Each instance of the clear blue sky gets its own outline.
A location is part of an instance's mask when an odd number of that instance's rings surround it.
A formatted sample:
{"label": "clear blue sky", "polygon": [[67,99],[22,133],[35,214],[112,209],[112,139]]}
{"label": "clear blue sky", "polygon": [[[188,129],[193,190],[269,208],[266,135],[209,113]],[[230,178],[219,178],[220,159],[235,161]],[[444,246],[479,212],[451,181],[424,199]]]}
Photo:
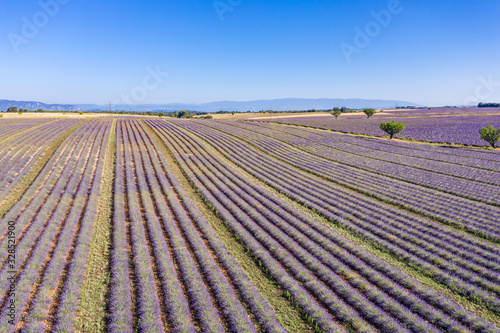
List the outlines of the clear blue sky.
{"label": "clear blue sky", "polygon": [[[500,0],[401,0],[397,11],[393,1],[311,0],[240,0],[164,1],[70,0],[12,1],[0,0],[0,99],[35,100],[50,103],[89,103],[106,104],[134,91],[140,103],[198,103],[223,100],[246,100],[294,97],[301,98],[369,98],[406,100],[426,105],[462,104],[469,97],[500,102]],[[157,83],[151,78],[147,80],[147,91],[143,83],[148,74],[147,67],[169,73]],[[387,10],[392,4],[389,24],[376,23],[371,13]],[[362,40],[355,41],[357,28],[370,31],[369,44]],[[39,4],[59,1],[57,13],[50,13]],[[348,61],[341,48],[348,44],[357,48]],[[34,25],[37,31],[30,30],[28,25]]]}

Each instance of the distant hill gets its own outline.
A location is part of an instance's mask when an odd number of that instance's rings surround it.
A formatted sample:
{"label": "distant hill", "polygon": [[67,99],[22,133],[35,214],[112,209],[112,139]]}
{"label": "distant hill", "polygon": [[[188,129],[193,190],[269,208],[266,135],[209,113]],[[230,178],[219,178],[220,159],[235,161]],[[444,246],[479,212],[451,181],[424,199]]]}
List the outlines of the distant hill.
{"label": "distant hill", "polygon": [[79,107],[75,105],[59,104],[48,104],[39,102],[31,101],[24,101],[4,100],[0,100],[0,111],[6,111],[10,107],[15,106],[19,109],[27,109],[31,111],[41,109],[52,111],[80,111]]}
{"label": "distant hill", "polygon": [[[397,106],[413,106],[417,107],[421,105],[406,101],[390,100],[345,99],[313,99],[288,98],[284,99],[263,100],[247,101],[223,101],[199,104],[182,104],[178,103],[166,104],[152,104],[130,105],[123,104],[111,105],[114,111],[126,110],[124,111],[174,111],[185,110],[211,112],[224,111],[250,111],[255,112],[263,110],[288,111],[291,110],[305,110],[316,109],[321,110],[344,106],[348,108],[358,109],[365,108],[388,108]],[[77,106],[86,111],[104,111],[109,110],[109,105],[92,105],[86,104]]]}
{"label": "distant hill", "polygon": [[[148,111],[175,111],[184,110],[209,112],[226,111],[250,111],[255,112],[263,110],[285,111],[294,110],[305,110],[316,109],[320,110],[331,109],[335,107],[345,107],[354,109],[369,108],[389,108],[397,106],[421,106],[414,103],[405,101],[389,100],[349,99],[315,99],[287,98],[285,99],[262,100],[248,101],[223,101],[199,104],[182,104],[178,103],[164,104],[136,104],[132,105],[122,104],[112,105],[112,111],[137,111],[141,112]],[[36,110],[40,108],[53,111],[105,111],[109,110],[109,105],[81,104],[72,105],[56,104],[47,104],[39,102],[11,101],[9,100],[0,100],[0,110],[5,111],[8,107],[13,106],[30,110]]]}

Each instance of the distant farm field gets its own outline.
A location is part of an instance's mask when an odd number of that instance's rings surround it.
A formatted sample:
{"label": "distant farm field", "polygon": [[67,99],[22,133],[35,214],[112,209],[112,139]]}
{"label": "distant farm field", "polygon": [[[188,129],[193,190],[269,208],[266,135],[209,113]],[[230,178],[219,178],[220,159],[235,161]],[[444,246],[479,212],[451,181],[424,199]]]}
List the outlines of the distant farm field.
{"label": "distant farm field", "polygon": [[500,108],[489,108],[483,109],[471,108],[469,109],[448,109],[400,110],[396,111],[388,110],[378,113],[369,119],[361,113],[349,113],[343,114],[336,119],[332,115],[308,116],[295,117],[291,116],[274,118],[272,117],[256,119],[260,121],[279,123],[325,129],[339,132],[377,136],[387,135],[379,128],[380,123],[390,121],[402,122],[407,127],[398,137],[407,139],[437,143],[454,144],[477,146],[487,146],[489,145],[480,139],[479,130],[484,127],[491,125],[496,128],[500,127]]}
{"label": "distant farm field", "polygon": [[369,119],[358,115],[276,118],[249,120],[211,120],[146,117],[17,117],[0,121],[0,332],[415,332],[500,332],[500,150],[429,144],[347,134],[341,132],[382,135],[376,131],[380,122],[395,119],[408,125],[401,136],[418,140],[483,146],[476,133],[482,125],[500,126],[500,115],[441,109],[415,113],[403,111],[377,115]]}

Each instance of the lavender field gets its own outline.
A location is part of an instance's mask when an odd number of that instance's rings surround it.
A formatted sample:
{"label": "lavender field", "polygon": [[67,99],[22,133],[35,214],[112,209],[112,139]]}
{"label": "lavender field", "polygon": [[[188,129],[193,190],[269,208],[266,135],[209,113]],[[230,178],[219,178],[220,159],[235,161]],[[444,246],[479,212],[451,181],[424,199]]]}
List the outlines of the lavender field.
{"label": "lavender field", "polygon": [[478,113],[483,112],[488,114],[480,115],[472,115],[465,112],[456,112],[436,109],[438,110],[423,110],[388,112],[379,113],[368,119],[363,115],[344,114],[336,119],[332,116],[308,117],[267,118],[263,121],[326,129],[340,132],[378,136],[388,136],[379,127],[381,122],[395,121],[404,123],[406,127],[398,137],[408,139],[438,143],[457,144],[476,146],[488,146],[488,144],[480,139],[479,130],[484,127],[492,125],[496,128],[500,127],[500,114],[498,109],[486,111],[473,111]]}
{"label": "lavender field", "polygon": [[[0,301],[0,332],[385,332],[500,332],[500,153],[491,149],[440,146],[349,135],[306,127],[342,127],[360,131],[366,126],[376,126],[385,115],[367,120],[354,116],[342,118],[281,118],[266,122],[137,117],[19,119],[0,123]],[[435,130],[430,119],[448,119],[443,123],[463,132],[483,124],[476,115],[440,117],[402,117],[408,130],[420,123],[417,134]],[[480,117],[498,127],[499,115],[484,115]],[[458,120],[469,119],[466,126]],[[277,122],[304,126],[286,126]]]}

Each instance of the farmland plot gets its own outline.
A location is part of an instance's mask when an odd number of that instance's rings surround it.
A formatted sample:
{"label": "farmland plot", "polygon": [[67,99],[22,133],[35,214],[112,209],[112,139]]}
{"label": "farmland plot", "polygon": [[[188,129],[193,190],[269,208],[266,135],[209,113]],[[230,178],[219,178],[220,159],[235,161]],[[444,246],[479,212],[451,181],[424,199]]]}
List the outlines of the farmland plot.
{"label": "farmland plot", "polygon": [[[84,274],[89,233],[91,233],[100,186],[102,168],[111,121],[89,121],[67,137],[23,196],[2,219],[1,255],[4,259],[0,273],[1,302],[2,306],[0,322],[1,332],[12,332],[20,329],[27,332],[33,331],[66,329],[71,332],[72,323],[78,302],[79,282]],[[10,221],[15,221],[15,228],[12,232],[16,242],[15,253],[15,262],[7,261],[7,243],[12,235],[7,229]],[[8,304],[15,304],[16,312],[9,309]]]}
{"label": "farmland plot", "polygon": [[[415,332],[485,330],[494,332],[498,329],[477,317],[470,321],[473,315],[435,291],[425,288],[412,278],[356,247],[345,239],[306,216],[261,188],[255,186],[200,144],[199,137],[204,139],[235,163],[272,186],[356,232],[423,270],[429,270],[435,280],[458,292],[473,294],[479,304],[485,305],[493,312],[498,310],[498,266],[490,267],[490,260],[498,259],[499,248],[465,235],[454,238],[452,231],[424,219],[399,211],[400,223],[383,225],[380,220],[389,223],[385,210],[396,210],[386,205],[374,210],[375,216],[369,216],[366,205],[349,204],[358,198],[343,196],[335,207],[331,200],[325,202],[325,196],[315,200],[313,193],[326,189],[321,180],[294,169],[293,174],[287,174],[287,166],[272,160],[243,142],[221,132],[194,122],[176,121],[174,125],[165,122],[147,120],[148,124],[160,135],[171,150],[187,175],[235,232],[259,258],[281,286],[290,292],[299,305],[324,331],[339,330],[338,322],[355,331],[411,331]],[[476,281],[476,272],[471,268],[479,262],[492,270]],[[411,229],[400,231],[406,222],[416,226],[426,241],[417,240]],[[468,249],[483,252],[485,256],[472,264]],[[454,245],[438,247],[442,243],[440,237],[447,237]],[[448,259],[451,253],[459,253],[459,265]],[[184,128],[199,136],[193,136],[180,128]],[[365,200],[372,205],[376,205],[375,200]],[[465,270],[459,277],[454,277],[460,270]],[[202,122],[214,127],[214,122]],[[427,232],[437,236],[426,237]]]}
{"label": "farmland plot", "polygon": [[498,198],[500,157],[490,150],[456,149],[356,137],[330,132],[272,124],[128,117],[105,119],[32,119],[0,122],[0,332],[287,332],[500,332],[500,203]]}
{"label": "farmland plot", "polygon": [[225,331],[250,332],[257,331],[243,304],[265,331],[283,331],[267,301],[258,293],[226,250],[201,214],[185,195],[163,157],[155,152],[156,144],[138,121],[120,119],[117,130],[117,156],[115,190],[111,295],[110,332],[133,332],[135,327],[148,332],[161,332],[167,330],[178,332],[221,332]]}
{"label": "farmland plot", "polygon": [[381,114],[368,119],[359,116],[354,117],[347,114],[335,119],[331,116],[315,117],[278,118],[265,120],[272,122],[333,130],[341,132],[381,136],[386,135],[379,127],[380,123],[394,120],[405,124],[406,128],[399,136],[409,139],[432,142],[443,143],[451,143],[478,146],[488,146],[485,142],[480,139],[479,130],[486,126],[492,125],[497,129],[500,125],[500,115],[496,108],[491,115],[475,115],[441,116],[435,117],[422,114],[418,109],[415,114],[402,116],[395,112],[390,114]]}

